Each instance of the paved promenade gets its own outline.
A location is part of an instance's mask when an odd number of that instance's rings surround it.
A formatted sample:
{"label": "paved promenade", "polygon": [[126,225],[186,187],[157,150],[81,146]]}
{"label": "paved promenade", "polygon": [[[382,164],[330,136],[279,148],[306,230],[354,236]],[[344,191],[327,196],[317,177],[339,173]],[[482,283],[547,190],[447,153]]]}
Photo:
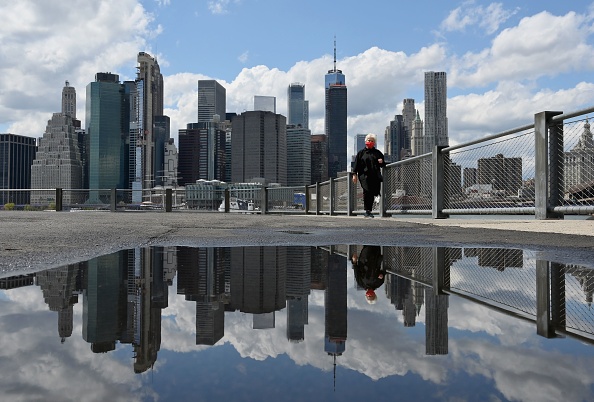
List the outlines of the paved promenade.
{"label": "paved promenade", "polygon": [[240,246],[263,245],[302,245],[365,244],[417,246],[474,246],[520,248],[537,250],[559,260],[594,262],[594,220],[552,220],[538,221],[529,215],[521,219],[490,216],[486,218],[472,217],[433,220],[429,217],[398,217],[367,219],[360,217],[313,215],[272,215],[230,214],[186,211],[170,213],[158,212],[121,212],[115,213],[95,211],[63,212],[0,211],[0,277],[16,272],[28,272],[78,262],[123,249],[144,246]]}

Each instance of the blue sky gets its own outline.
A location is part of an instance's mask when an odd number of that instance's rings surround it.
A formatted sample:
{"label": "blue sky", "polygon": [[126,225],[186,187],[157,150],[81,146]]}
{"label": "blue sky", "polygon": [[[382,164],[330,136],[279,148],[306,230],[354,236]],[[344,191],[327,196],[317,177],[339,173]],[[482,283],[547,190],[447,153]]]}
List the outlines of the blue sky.
{"label": "blue sky", "polygon": [[451,145],[531,123],[533,114],[545,110],[575,111],[594,104],[594,11],[593,2],[523,1],[394,1],[390,0],[348,1],[220,0],[216,1],[164,0],[41,1],[29,0],[12,1],[0,0],[0,131],[35,137],[41,136],[53,112],[59,112],[61,91],[66,79],[78,90],[78,118],[85,123],[85,88],[97,72],[120,73],[120,80],[134,79],[137,53],[142,50],[157,57],[165,80],[165,113],[172,118],[172,136],[177,139],[177,130],[196,120],[197,110],[196,89],[198,79],[216,79],[227,88],[227,111],[239,113],[253,108],[254,95],[277,96],[277,112],[286,115],[286,89],[291,82],[304,82],[310,106],[310,127],[315,134],[324,132],[324,75],[333,65],[333,42],[336,35],[338,68],[345,74],[349,93],[348,108],[349,152],[353,149],[352,138],[358,133],[376,132],[382,146],[384,129],[395,114],[401,114],[403,98],[413,98],[423,120],[423,71],[446,71],[448,76],[448,114]]}

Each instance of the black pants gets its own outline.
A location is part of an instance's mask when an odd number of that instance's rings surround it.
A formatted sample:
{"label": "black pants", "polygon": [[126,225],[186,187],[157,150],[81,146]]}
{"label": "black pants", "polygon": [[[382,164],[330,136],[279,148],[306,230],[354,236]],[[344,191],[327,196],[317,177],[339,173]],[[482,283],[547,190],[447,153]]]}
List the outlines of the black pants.
{"label": "black pants", "polygon": [[364,209],[367,211],[371,211],[373,208],[374,199],[375,197],[372,192],[364,190],[363,189],[363,193]]}

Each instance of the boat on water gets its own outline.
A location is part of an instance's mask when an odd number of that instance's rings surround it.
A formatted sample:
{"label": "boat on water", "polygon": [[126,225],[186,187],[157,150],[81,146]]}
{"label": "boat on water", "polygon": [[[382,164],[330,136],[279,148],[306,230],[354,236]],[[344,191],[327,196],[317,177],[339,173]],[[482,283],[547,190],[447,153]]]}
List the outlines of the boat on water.
{"label": "boat on water", "polygon": [[[229,212],[244,212],[246,213],[255,211],[254,202],[241,199],[235,197],[230,197],[229,202]],[[218,209],[221,212],[225,212],[225,200],[223,200]]]}

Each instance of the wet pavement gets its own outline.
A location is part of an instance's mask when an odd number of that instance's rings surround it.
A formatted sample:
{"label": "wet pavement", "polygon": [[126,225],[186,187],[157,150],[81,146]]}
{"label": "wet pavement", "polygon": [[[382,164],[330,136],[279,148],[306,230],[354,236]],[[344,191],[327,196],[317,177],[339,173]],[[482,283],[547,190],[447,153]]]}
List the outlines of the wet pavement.
{"label": "wet pavement", "polygon": [[15,271],[39,270],[81,261],[127,248],[143,246],[210,246],[215,247],[261,245],[306,245],[315,246],[331,244],[372,244],[383,245],[521,247],[533,249],[558,260],[570,259],[573,263],[594,260],[594,220],[551,220],[537,221],[532,216],[518,217],[455,218],[434,220],[429,217],[410,217],[406,216],[366,219],[360,216],[227,214],[212,212],[180,211],[171,213],[157,212],[132,212],[114,213],[99,211],[53,212],[0,211],[0,276],[13,275]]}

